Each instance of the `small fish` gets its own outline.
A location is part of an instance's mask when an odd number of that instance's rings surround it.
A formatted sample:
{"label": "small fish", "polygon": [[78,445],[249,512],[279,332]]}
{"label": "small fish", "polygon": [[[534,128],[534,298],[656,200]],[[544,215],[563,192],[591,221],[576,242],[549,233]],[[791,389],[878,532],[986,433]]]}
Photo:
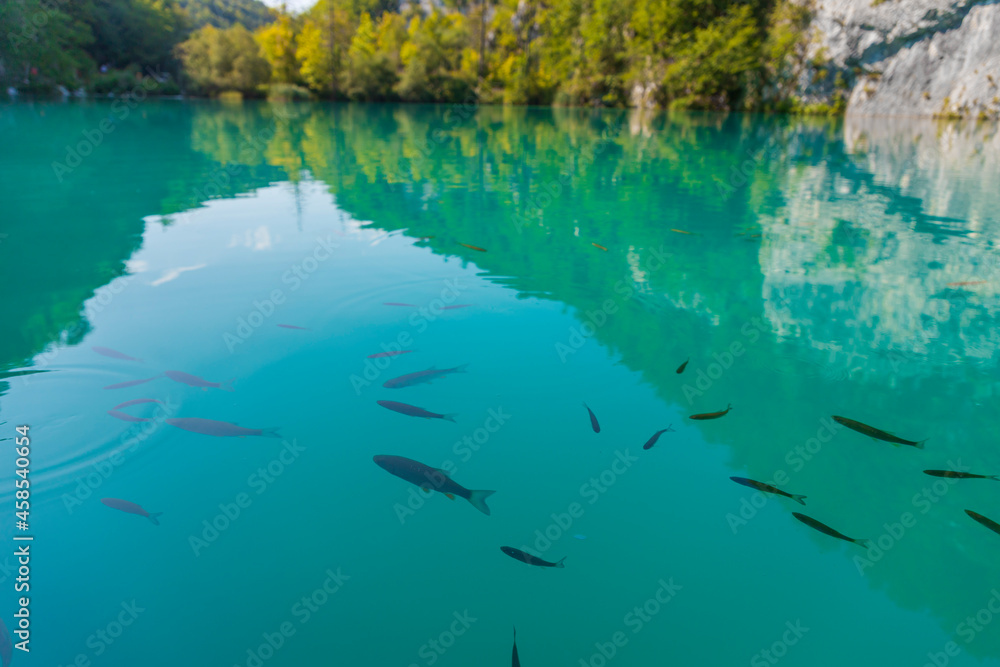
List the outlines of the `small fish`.
{"label": "small fish", "polygon": [[851,538],[808,516],[797,512],[792,512],[793,516],[802,522],[816,530],[832,537],[854,543],[866,549],[870,546],[869,540]]}
{"label": "small fish", "polygon": [[114,417],[123,421],[135,423],[136,422],[147,422],[151,419],[137,417],[115,410],[111,410],[107,412],[109,415]]}
{"label": "small fish", "polygon": [[690,359],[689,358],[679,366],[676,371],[677,374],[682,374],[686,368],[688,364]]}
{"label": "small fish", "polygon": [[600,426],[596,417],[596,416],[585,402],[584,405],[588,411],[592,428],[595,433],[600,433]]}
{"label": "small fish", "polygon": [[153,377],[149,378],[130,381],[114,384],[103,387],[103,389],[108,390],[125,388],[139,385],[150,381],[162,376],[157,375]]}
{"label": "small fish", "polygon": [[285,324],[277,324],[278,327],[287,328],[287,329],[304,330],[310,330],[308,329],[300,326]]}
{"label": "small fish", "polygon": [[399,350],[397,351],[390,351],[382,352],[370,355],[366,358],[379,358],[390,357],[398,355],[409,353],[415,350]]}
{"label": "small fish", "polygon": [[268,427],[260,429],[245,428],[233,423],[201,418],[172,418],[164,420],[168,424],[184,430],[205,435],[220,437],[234,437],[257,436],[281,438],[277,431],[278,427]]}
{"label": "small fish", "polygon": [[643,445],[643,449],[647,450],[653,447],[661,435],[666,432],[674,432],[671,425],[664,429],[658,431],[651,436],[647,442]]}
{"label": "small fish", "polygon": [[542,567],[549,567],[564,568],[564,563],[565,557],[554,563],[546,561],[516,548],[507,546],[502,546],[500,550],[507,555],[530,565]]}
{"label": "small fish", "polygon": [[441,306],[440,310],[444,310],[459,309],[472,306],[470,304],[460,304],[456,305]]}
{"label": "small fish", "polygon": [[101,502],[107,506],[124,512],[138,515],[147,518],[155,525],[160,525],[156,518],[162,514],[162,512],[150,513],[138,505],[132,502],[124,500],[112,498],[102,498]]}
{"label": "small fish", "polygon": [[703,420],[716,419],[721,417],[727,414],[731,409],[731,404],[729,404],[725,410],[716,412],[708,413],[703,413],[692,415],[688,418],[696,420]]}
{"label": "small fish", "polygon": [[421,240],[421,241],[435,238],[435,236],[431,235],[429,236],[425,236],[417,237],[417,240]]}
{"label": "small fish", "polygon": [[585,540],[588,538],[584,535],[580,534],[576,534],[573,537],[576,539],[581,540]]}
{"label": "small fish", "polygon": [[425,491],[433,490],[444,494],[452,499],[456,496],[466,499],[478,510],[487,515],[491,514],[490,508],[486,504],[486,499],[496,492],[491,490],[471,490],[463,487],[452,480],[447,471],[431,467],[417,461],[400,456],[388,455],[375,455],[372,460],[387,472],[416,485]]}
{"label": "small fish", "polygon": [[430,412],[418,407],[398,402],[380,400],[376,402],[381,406],[385,408],[405,415],[429,419],[433,418],[442,419],[455,422],[455,414],[441,414]]}
{"label": "small fish", "polygon": [[403,388],[412,386],[417,384],[428,383],[446,375],[454,373],[464,373],[467,366],[467,364],[448,369],[439,369],[433,368],[404,375],[386,381],[383,386],[387,388]]}
{"label": "small fish", "polygon": [[687,231],[682,230],[673,228],[671,228],[670,231],[683,234],[690,235],[694,235],[694,233]]}
{"label": "small fish", "polygon": [[99,347],[92,347],[92,350],[97,353],[107,357],[120,360],[141,362],[142,360],[130,356],[110,348],[97,346]]}
{"label": "small fish", "polygon": [[979,280],[981,281],[963,281],[957,282],[947,283],[946,287],[960,287],[980,285],[987,284],[987,281]]}
{"label": "small fish", "polygon": [[595,243],[591,242],[593,246],[606,252],[608,251],[608,249],[602,245]]}
{"label": "small fish", "polygon": [[135,399],[121,403],[115,406],[111,409],[116,410],[134,405],[148,403],[161,403],[163,402],[156,399],[141,398],[139,399]]}
{"label": "small fish", "polygon": [[1000,534],[1000,524],[978,513],[971,510],[964,510],[970,517],[989,529],[999,534]]}
{"label": "small fish", "polygon": [[903,439],[881,430],[856,421],[851,419],[838,416],[831,417],[837,422],[846,427],[873,438],[895,444],[899,444],[913,446],[919,449],[924,449],[924,443],[927,440],[919,441],[914,441]]}
{"label": "small fish", "polygon": [[788,493],[778,488],[768,484],[746,478],[733,476],[729,478],[734,482],[763,492],[770,493],[790,498],[805,506],[804,500],[807,496]]}
{"label": "small fish", "polygon": [[962,472],[946,470],[924,470],[923,472],[928,475],[939,477],[958,479],[987,479],[1000,481],[1000,477],[993,475],[984,475]]}
{"label": "small fish", "polygon": [[232,383],[234,380],[232,379],[219,383],[210,382],[196,376],[180,371],[166,371],[163,375],[177,382],[201,389],[204,391],[210,388],[218,388],[227,391],[233,391]]}
{"label": "small fish", "polygon": [[513,650],[512,653],[512,667],[520,667],[520,663],[516,643],[516,626],[514,629]]}
{"label": "small fish", "polygon": [[383,305],[389,306],[412,307],[417,307],[413,304],[398,302],[383,302]]}
{"label": "small fish", "polygon": [[487,250],[483,248],[476,246],[463,243],[459,243],[459,245],[461,245],[465,247],[476,251],[483,252],[487,252]]}

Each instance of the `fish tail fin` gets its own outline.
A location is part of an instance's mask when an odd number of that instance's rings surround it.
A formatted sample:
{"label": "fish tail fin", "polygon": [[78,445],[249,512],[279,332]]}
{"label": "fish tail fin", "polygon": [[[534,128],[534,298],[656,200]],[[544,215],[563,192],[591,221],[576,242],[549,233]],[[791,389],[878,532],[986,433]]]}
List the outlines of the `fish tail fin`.
{"label": "fish tail fin", "polygon": [[277,426],[275,427],[266,427],[261,429],[261,436],[266,437],[279,438],[283,437],[277,432],[281,427]]}
{"label": "fish tail fin", "polygon": [[457,413],[450,413],[442,415],[442,419],[444,419],[451,422],[456,422]]}
{"label": "fish tail fin", "polygon": [[157,512],[155,513],[149,513],[148,518],[153,524],[159,526],[160,524],[156,517],[162,516],[163,512]]}
{"label": "fish tail fin", "polygon": [[926,442],[929,438],[919,441],[914,445],[917,449],[921,449],[921,450],[925,449],[925,444]]}
{"label": "fish tail fin", "polygon": [[555,563],[555,567],[560,568],[564,568],[564,562],[566,558],[567,557],[563,557],[563,558],[559,560]]}
{"label": "fish tail fin", "polygon": [[456,373],[463,373],[467,372],[467,369],[469,365],[468,363],[467,363],[457,366],[451,370]]}
{"label": "fish tail fin", "polygon": [[231,379],[224,381],[219,384],[219,388],[222,390],[231,392],[234,391],[233,384],[236,378],[231,378]]}
{"label": "fish tail fin", "polygon": [[673,428],[671,423],[670,425],[668,425],[667,429],[664,430],[667,432],[675,432]]}
{"label": "fish tail fin", "polygon": [[805,495],[795,494],[791,494],[791,498],[804,506],[806,505],[805,500],[806,496]]}
{"label": "fish tail fin", "polygon": [[870,540],[866,539],[855,539],[851,541],[866,549],[870,549],[872,545]]}
{"label": "fish tail fin", "polygon": [[990,475],[992,476],[987,476],[987,479],[995,480],[996,481],[1000,481],[1000,476],[996,475]]}
{"label": "fish tail fin", "polygon": [[491,515],[491,510],[486,504],[485,500],[496,492],[492,490],[472,490],[467,500],[478,510],[487,515]]}

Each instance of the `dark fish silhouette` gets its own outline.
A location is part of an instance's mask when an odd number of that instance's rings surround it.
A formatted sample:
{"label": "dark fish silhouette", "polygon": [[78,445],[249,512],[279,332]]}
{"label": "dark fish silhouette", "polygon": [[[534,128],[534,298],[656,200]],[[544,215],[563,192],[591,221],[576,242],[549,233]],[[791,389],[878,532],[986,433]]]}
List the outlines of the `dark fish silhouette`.
{"label": "dark fish silhouette", "polygon": [[980,514],[971,510],[965,510],[966,513],[972,518],[981,524],[994,532],[1000,534],[1000,524]]}
{"label": "dark fish silhouette", "polygon": [[387,409],[409,416],[424,418],[429,419],[433,418],[442,419],[455,422],[454,414],[441,414],[430,412],[422,408],[394,401],[380,400],[376,402],[381,406]]}
{"label": "dark fish silhouette", "polygon": [[439,310],[444,310],[459,309],[467,307],[471,307],[472,304],[458,304],[454,305],[442,306]]}
{"label": "dark fish silhouette", "polygon": [[600,433],[600,426],[596,416],[585,402],[584,405],[588,411],[592,428],[595,433]]}
{"label": "dark fish silhouette", "polygon": [[151,419],[136,417],[113,409],[108,411],[109,415],[126,422],[147,422]]}
{"label": "dark fish silhouette", "polygon": [[546,561],[516,548],[502,545],[501,550],[507,555],[530,565],[542,567],[549,567],[564,568],[564,563],[565,557],[554,563]]}
{"label": "dark fish silhouette", "polygon": [[689,358],[684,362],[677,368],[676,373],[679,374],[683,373],[685,369],[688,364],[690,359]]}
{"label": "dark fish silhouette", "polygon": [[286,324],[277,324],[278,328],[279,327],[298,330],[308,330],[307,328],[299,326]]}
{"label": "dark fish silhouette", "polygon": [[403,388],[412,386],[417,384],[428,383],[446,375],[454,373],[464,373],[467,366],[467,364],[448,369],[440,369],[433,368],[404,375],[386,381],[383,386],[387,388]]}
{"label": "dark fish silhouette", "polygon": [[924,441],[915,441],[903,439],[876,428],[845,417],[833,416],[832,418],[837,422],[846,427],[873,438],[895,444],[909,445],[920,449],[924,449]]}
{"label": "dark fish silhouette", "polygon": [[164,421],[168,424],[187,431],[217,437],[234,437],[257,436],[280,438],[281,436],[277,432],[278,427],[268,427],[260,429],[245,428],[233,423],[201,418],[171,418]]}
{"label": "dark fish silhouette", "polygon": [[162,376],[158,375],[153,377],[149,378],[130,381],[114,384],[103,387],[104,390],[118,389],[130,387],[139,385],[150,381]]}
{"label": "dark fish silhouette", "polygon": [[375,455],[372,460],[378,465],[390,473],[420,487],[425,491],[434,490],[444,494],[452,499],[457,496],[467,499],[476,509],[487,515],[491,514],[490,508],[486,504],[485,500],[496,492],[491,490],[470,490],[463,487],[452,480],[447,471],[431,467],[417,461],[400,456],[388,455]]}
{"label": "dark fish silhouette", "polygon": [[412,350],[400,350],[398,351],[392,351],[382,352],[370,355],[366,358],[377,358],[390,357],[404,354],[409,353],[414,351]]}
{"label": "dark fish silhouette", "polygon": [[807,496],[788,493],[778,488],[768,484],[746,478],[733,476],[729,478],[734,482],[763,492],[770,493],[786,497],[795,500],[805,506],[804,500]]}
{"label": "dark fish silhouette", "polygon": [[92,347],[92,350],[97,353],[107,357],[120,360],[141,362],[141,359],[135,358],[110,348],[97,346],[98,347]]}
{"label": "dark fish silhouette", "polygon": [[962,472],[946,470],[924,470],[923,472],[928,475],[939,477],[958,479],[987,479],[1000,481],[1000,477],[993,475],[984,475]]}
{"label": "dark fish silhouette", "polygon": [[592,242],[592,245],[606,252],[609,250],[605,247],[599,244],[595,243]]}
{"label": "dark fish silhouette", "polygon": [[792,512],[793,516],[802,522],[816,530],[830,536],[856,544],[866,549],[870,546],[869,540],[851,538],[820,522],[806,515],[796,512]]}
{"label": "dark fish silhouette", "polygon": [[689,419],[700,420],[705,420],[716,419],[721,417],[727,414],[731,409],[731,403],[725,410],[716,412],[691,415]]}
{"label": "dark fish silhouette", "polygon": [[113,410],[116,410],[134,405],[148,403],[163,403],[156,399],[140,398],[142,399],[135,399],[124,402],[114,406]]}
{"label": "dark fish silhouette", "polygon": [[138,515],[147,518],[155,525],[160,525],[156,518],[162,514],[162,512],[150,513],[138,505],[132,502],[124,500],[112,498],[102,498],[101,502],[107,506],[124,512]]}
{"label": "dark fish silhouette", "polygon": [[516,643],[516,626],[514,629],[514,635],[512,657],[512,667],[520,667],[520,663]]}
{"label": "dark fish silhouette", "polygon": [[417,307],[413,304],[404,303],[398,302],[384,302],[383,305],[391,306],[412,307]]}
{"label": "dark fish silhouette", "polygon": [[467,248],[481,252],[487,252],[487,250],[483,248],[476,246],[463,243],[459,243],[459,245],[461,245]]}
{"label": "dark fish silhouette", "polygon": [[226,391],[233,391],[232,383],[233,379],[218,383],[207,381],[199,377],[180,371],[167,371],[163,374],[168,378],[180,383],[205,390],[209,388],[217,388]]}
{"label": "dark fish silhouette", "polygon": [[666,432],[673,432],[672,424],[665,429],[658,431],[651,436],[647,442],[643,445],[643,449],[647,450],[653,447],[661,435]]}

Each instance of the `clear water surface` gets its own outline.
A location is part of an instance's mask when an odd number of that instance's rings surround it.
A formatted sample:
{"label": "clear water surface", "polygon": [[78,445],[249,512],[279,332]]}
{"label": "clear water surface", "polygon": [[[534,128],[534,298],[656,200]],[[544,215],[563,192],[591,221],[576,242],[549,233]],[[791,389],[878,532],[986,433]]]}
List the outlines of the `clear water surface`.
{"label": "clear water surface", "polygon": [[[1000,665],[1000,537],[964,514],[968,508],[1000,522],[1000,482],[930,478],[921,471],[942,467],[998,475],[999,144],[995,127],[927,122],[453,107],[223,105],[146,100],[124,115],[109,103],[24,103],[0,107],[0,271],[5,306],[0,328],[2,438],[27,423],[31,437],[31,654],[15,651],[14,665],[123,667],[360,665],[465,667],[509,664],[513,625],[525,667],[688,665]],[[466,488],[493,490],[490,516],[390,475],[371,461],[383,453],[446,468]],[[14,442],[3,442],[2,620],[14,629]],[[184,430],[164,420],[194,417],[278,430],[280,436],[217,437]],[[829,424],[833,414],[848,417],[927,444],[896,447]],[[466,371],[407,388],[384,388],[383,382],[411,372],[464,365]],[[872,551],[819,533],[791,516],[799,510],[850,536],[875,541]],[[729,476],[750,477],[808,497],[805,506],[734,484]],[[382,408],[379,399],[455,414],[454,420],[413,418]],[[503,554],[500,546],[523,547],[566,568],[533,568]],[[160,525],[101,504],[100,498],[123,498],[160,515]],[[233,387],[200,389],[161,374],[176,370]],[[714,421],[689,418],[731,406],[731,413]],[[642,443],[671,425],[650,451]],[[593,433],[584,401],[601,422]],[[110,358],[95,346],[137,359]]]}

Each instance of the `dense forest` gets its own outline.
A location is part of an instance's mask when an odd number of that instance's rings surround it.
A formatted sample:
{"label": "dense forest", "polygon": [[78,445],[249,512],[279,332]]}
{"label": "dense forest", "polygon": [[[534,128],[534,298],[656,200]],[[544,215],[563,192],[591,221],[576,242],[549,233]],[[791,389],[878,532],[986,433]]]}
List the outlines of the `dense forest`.
{"label": "dense forest", "polygon": [[301,15],[268,8],[254,0],[11,0],[0,5],[0,78],[7,87],[34,92],[58,89],[104,94],[125,94],[146,74],[161,94],[381,101],[554,105],[636,106],[678,109],[801,110],[792,93],[803,50],[809,10],[788,0],[429,0],[418,4],[393,0],[321,0]]}

